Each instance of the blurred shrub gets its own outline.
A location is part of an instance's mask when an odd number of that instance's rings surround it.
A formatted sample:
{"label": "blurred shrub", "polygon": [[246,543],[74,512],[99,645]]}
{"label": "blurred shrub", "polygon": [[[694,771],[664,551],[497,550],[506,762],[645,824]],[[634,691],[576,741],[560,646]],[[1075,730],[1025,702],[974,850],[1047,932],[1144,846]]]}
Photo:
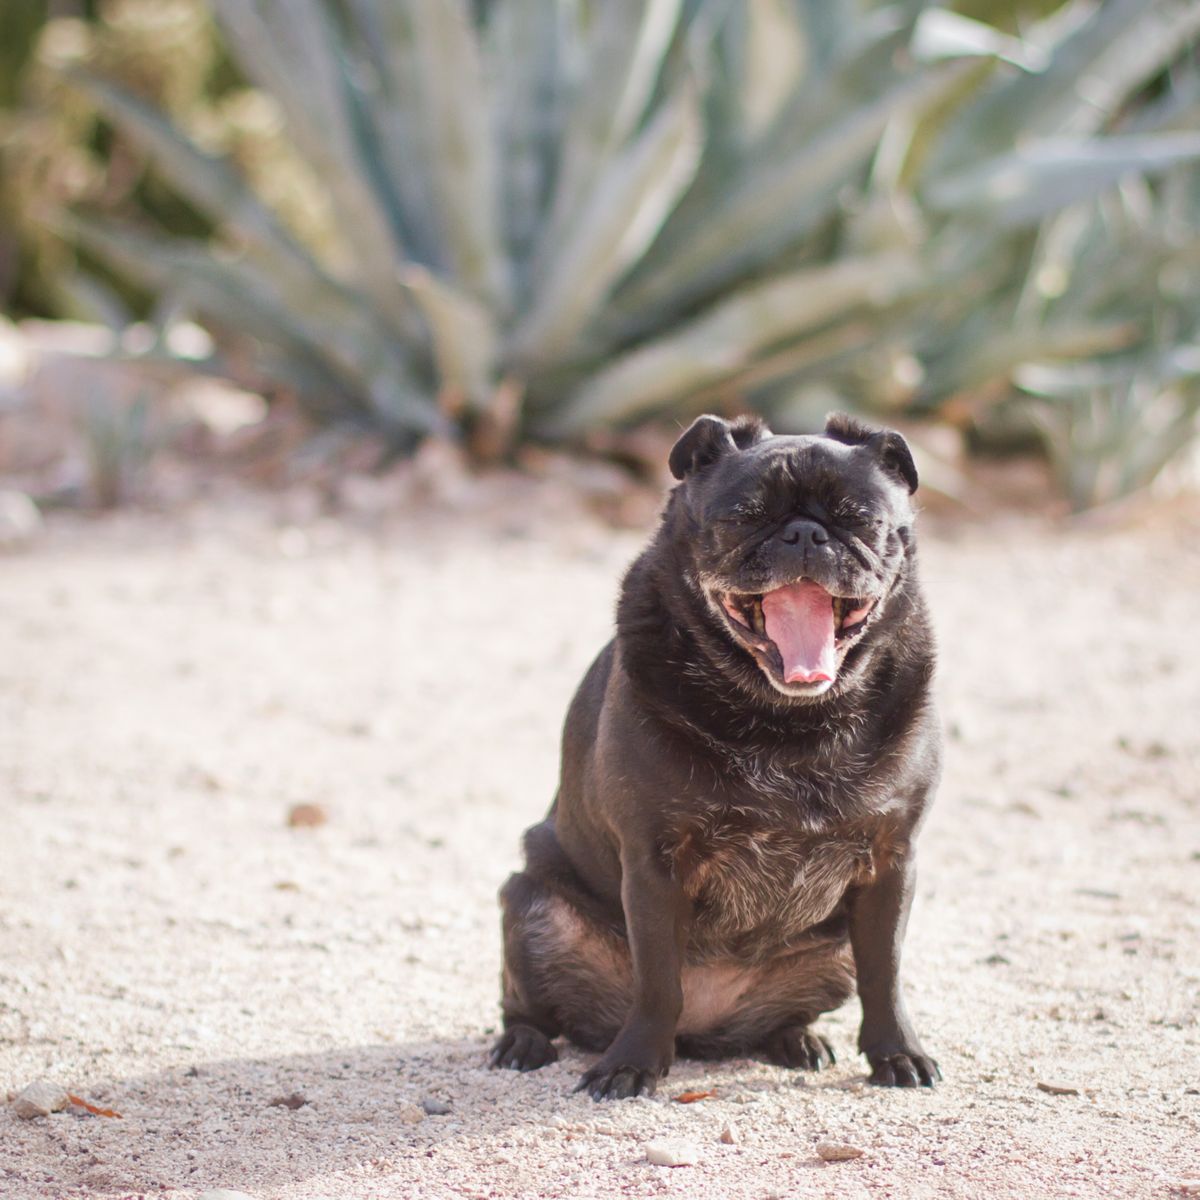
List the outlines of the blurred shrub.
{"label": "blurred shrub", "polygon": [[[832,402],[889,414],[938,413],[964,422],[1014,394],[1046,440],[1076,504],[1092,503],[1143,484],[1196,429],[1199,80],[1194,54],[1200,7],[1185,0],[1077,0],[1017,21],[1013,5],[972,3],[973,18],[909,0],[885,5],[829,0],[411,0],[213,0],[230,55],[259,90],[230,89],[197,106],[186,101],[212,69],[212,41],[183,32],[150,82],[103,50],[119,20],[201,22],[196,3],[129,0],[106,8],[107,29],[88,40],[57,34],[43,42],[44,57],[194,211],[201,225],[188,236],[164,236],[160,223],[114,217],[87,187],[59,197],[55,227],[155,297],[161,320],[191,314],[209,326],[241,364],[302,394],[319,414],[370,421],[405,442],[433,431],[464,431],[480,453],[501,452],[515,438],[579,439],[598,427],[750,403],[786,427],[808,425]],[[121,165],[110,151],[98,189]]]}
{"label": "blurred shrub", "polygon": [[86,202],[97,212],[127,216],[146,214],[167,227],[193,233],[211,229],[141,167],[141,156],[97,114],[95,106],[44,66],[47,60],[88,56],[103,70],[174,114],[182,114],[200,102],[217,41],[202,4],[127,2],[101,6],[84,3],[13,5],[4,19],[19,36],[6,42],[0,106],[26,101],[20,112],[0,113],[0,202],[19,234],[22,259],[20,277],[9,275],[4,288],[7,305],[16,311],[96,317],[98,304],[117,299],[74,271],[74,255],[45,224],[45,214],[65,205]]}
{"label": "blurred shrub", "polygon": [[113,124],[87,95],[66,81],[65,69],[81,61],[161,111],[207,151],[228,157],[299,227],[302,236],[319,238],[329,222],[310,172],[284,139],[275,107],[256,90],[246,86],[230,62],[204,0],[55,0],[13,6],[5,11],[0,64],[0,205],[21,242],[21,274],[0,278],[0,298],[12,312],[85,318],[119,325],[151,308],[155,295],[63,239],[53,225],[53,214],[75,207],[113,219],[149,222],[161,230],[192,237],[210,237],[215,226],[149,159],[138,141]]}
{"label": "blurred shrub", "polygon": [[26,5],[11,5],[0,8],[0,311],[8,307],[31,272],[25,250],[25,241],[18,226],[23,211],[10,184],[11,164],[5,158],[5,142],[11,137],[14,124],[10,111],[17,105],[21,92],[21,82],[46,16],[46,3],[30,0]]}

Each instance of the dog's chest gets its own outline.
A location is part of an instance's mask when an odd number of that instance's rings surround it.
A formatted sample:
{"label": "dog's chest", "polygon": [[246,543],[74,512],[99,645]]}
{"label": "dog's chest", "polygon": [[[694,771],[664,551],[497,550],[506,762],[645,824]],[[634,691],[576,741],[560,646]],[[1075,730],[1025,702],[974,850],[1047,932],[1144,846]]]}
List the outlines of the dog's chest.
{"label": "dog's chest", "polygon": [[734,952],[751,957],[779,948],[832,915],[850,887],[867,881],[874,872],[870,840],[864,835],[828,835],[803,833],[767,820],[757,820],[740,815],[730,820],[712,819],[699,823],[684,833],[673,849],[676,873],[693,904],[693,943],[702,950]]}

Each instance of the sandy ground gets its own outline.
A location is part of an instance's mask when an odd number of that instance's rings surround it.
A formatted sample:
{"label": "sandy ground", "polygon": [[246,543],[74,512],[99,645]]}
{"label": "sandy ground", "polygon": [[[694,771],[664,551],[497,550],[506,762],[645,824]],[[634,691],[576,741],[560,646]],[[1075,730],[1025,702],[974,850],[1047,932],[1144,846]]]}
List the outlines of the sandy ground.
{"label": "sandy ground", "polygon": [[[484,498],[457,515],[409,514],[378,528],[327,519],[289,526],[260,505],[205,506],[180,516],[57,517],[32,552],[0,561],[0,1095],[42,1076],[124,1115],[118,1121],[70,1110],[26,1122],[0,1104],[0,1197],[172,1195],[182,1200],[222,1186],[265,1200],[328,1197],[1124,1197],[1163,1196],[1200,1173],[1200,643],[1200,511],[1102,533],[1015,518],[959,528],[926,522],[923,553],[944,649],[940,688],[950,743],[947,779],[923,842],[923,873],[906,955],[910,1006],[947,1079],[935,1092],[864,1088],[853,1005],[822,1022],[840,1057],[836,1069],[810,1077],[748,1061],[678,1064],[655,1099],[599,1105],[569,1092],[586,1058],[569,1048],[556,1066],[522,1077],[484,1067],[498,1015],[497,887],[516,862],[519,831],[543,813],[554,787],[560,717],[579,675],[608,633],[617,580],[641,538],[542,511],[535,496],[498,509]],[[648,1164],[644,1145],[662,1137],[693,1143],[699,1162],[679,1169]],[[322,828],[289,829],[285,814],[298,802],[326,807]],[[852,1143],[864,1157],[827,1165],[814,1152],[819,1141]],[[671,1098],[688,1088],[716,1089],[716,1098],[684,1106]],[[421,1101],[441,1101],[448,1114],[423,1115]],[[270,1102],[297,1092],[305,1102],[295,1109]]]}

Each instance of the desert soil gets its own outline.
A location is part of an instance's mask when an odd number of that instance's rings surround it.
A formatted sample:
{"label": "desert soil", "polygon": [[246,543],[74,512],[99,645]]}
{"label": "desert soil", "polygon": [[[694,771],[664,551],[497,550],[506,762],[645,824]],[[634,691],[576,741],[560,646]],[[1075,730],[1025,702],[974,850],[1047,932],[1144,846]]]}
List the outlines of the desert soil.
{"label": "desert soil", "polygon": [[[1200,1174],[1200,509],[1095,529],[1015,516],[962,525],[926,520],[922,553],[943,647],[940,690],[949,746],[947,777],[922,841],[922,877],[905,956],[910,1009],[947,1078],[935,1091],[866,1088],[852,1005],[822,1021],[839,1065],[814,1077],[747,1061],[677,1064],[655,1098],[597,1105],[570,1090],[588,1058],[567,1046],[558,1064],[525,1077],[485,1067],[498,1013],[497,887],[516,863],[519,832],[542,815],[554,790],[559,723],[576,680],[608,634],[617,582],[642,535],[611,531],[533,491],[512,498],[481,494],[378,521],[286,515],[270,502],[206,503],[182,513],[54,518],[32,550],[0,561],[0,1097],[42,1077],[122,1117],[93,1116],[78,1107],[26,1121],[0,1103],[0,1197],[195,1195],[223,1187],[266,1200],[420,1197],[1166,1197]],[[648,1142],[691,1143],[696,1164],[672,1168],[645,1161]],[[318,827],[289,827],[290,808],[318,804],[329,818]],[[863,1150],[854,1161],[824,1163],[815,1148],[829,1141]],[[692,1105],[673,1102],[686,1089],[716,1092]]]}

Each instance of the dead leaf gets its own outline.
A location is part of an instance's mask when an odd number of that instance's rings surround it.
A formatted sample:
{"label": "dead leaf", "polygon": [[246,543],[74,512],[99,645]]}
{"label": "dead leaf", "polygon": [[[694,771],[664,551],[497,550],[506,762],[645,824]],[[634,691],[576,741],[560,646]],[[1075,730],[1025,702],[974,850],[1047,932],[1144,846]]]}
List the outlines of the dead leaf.
{"label": "dead leaf", "polygon": [[1079,1089],[1071,1086],[1038,1081],[1036,1085],[1038,1089],[1046,1093],[1054,1095],[1079,1095]]}
{"label": "dead leaf", "polygon": [[123,1119],[121,1114],[114,1110],[97,1106],[77,1096],[68,1093],[67,1098],[70,1103],[80,1107],[94,1115],[106,1118]]}
{"label": "dead leaf", "polygon": [[686,1091],[672,1098],[676,1103],[688,1104],[707,1099],[716,1097],[716,1092],[712,1090],[700,1090],[696,1091]]}

